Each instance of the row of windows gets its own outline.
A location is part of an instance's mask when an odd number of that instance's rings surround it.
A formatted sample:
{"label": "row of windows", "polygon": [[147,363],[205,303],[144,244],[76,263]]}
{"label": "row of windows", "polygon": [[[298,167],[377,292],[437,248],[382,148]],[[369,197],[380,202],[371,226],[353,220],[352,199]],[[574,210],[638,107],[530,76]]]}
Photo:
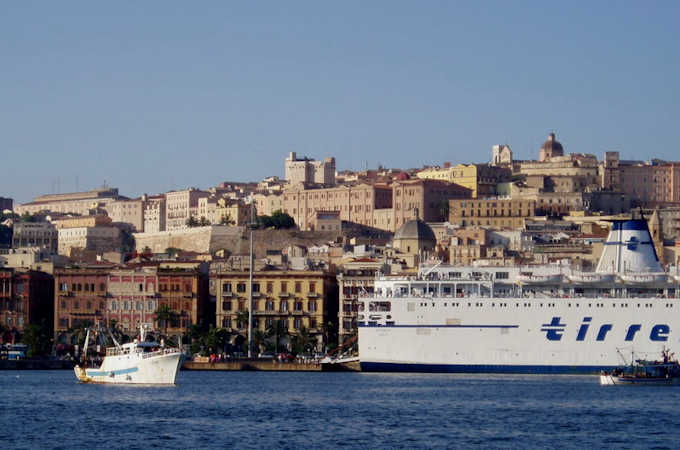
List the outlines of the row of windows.
{"label": "row of windows", "polygon": [[[280,300],[278,309],[277,310],[275,302],[271,300],[265,301],[254,301],[254,311],[263,311],[262,306],[264,306],[264,311],[272,311],[286,312],[290,311],[289,306],[293,307],[293,311],[301,312],[304,311],[304,301],[295,301],[290,306],[288,300]],[[233,303],[230,299],[222,302],[222,310],[227,312],[235,310],[232,308],[237,307],[236,311],[247,311],[246,301],[242,300]],[[316,300],[310,300],[306,302],[307,304],[307,311],[312,313],[318,311],[318,305]]]}
{"label": "row of windows", "polygon": [[[236,283],[236,292],[241,293],[247,292],[247,283],[244,282],[240,283]],[[225,282],[222,286],[223,293],[229,293],[233,292],[233,283]],[[316,293],[316,282],[311,281],[307,283],[307,291],[310,293]],[[301,293],[303,282],[297,280],[294,284],[294,293]],[[280,292],[284,293],[288,292],[288,281],[280,281]],[[265,293],[273,293],[274,289],[274,282],[266,282],[265,286],[266,290]],[[261,285],[257,282],[253,282],[253,292],[261,292]]]}
{"label": "row of windows", "polygon": [[[76,291],[95,292],[95,283],[72,283],[70,286],[70,291]],[[60,283],[59,288],[60,292],[69,292],[69,283]],[[107,286],[103,283],[99,283],[99,291],[105,291]]]}

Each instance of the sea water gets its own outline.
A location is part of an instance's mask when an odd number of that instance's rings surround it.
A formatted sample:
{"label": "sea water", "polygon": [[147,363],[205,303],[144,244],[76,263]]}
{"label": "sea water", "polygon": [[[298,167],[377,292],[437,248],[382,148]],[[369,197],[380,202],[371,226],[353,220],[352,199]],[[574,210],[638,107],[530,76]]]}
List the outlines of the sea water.
{"label": "sea water", "polygon": [[72,371],[4,371],[0,373],[0,445],[4,448],[329,448],[459,448],[468,447],[501,448],[608,448],[680,448],[680,388],[658,386],[638,387],[599,386],[598,376],[527,376],[423,374],[250,372],[180,372],[175,387],[145,387],[78,384]]}

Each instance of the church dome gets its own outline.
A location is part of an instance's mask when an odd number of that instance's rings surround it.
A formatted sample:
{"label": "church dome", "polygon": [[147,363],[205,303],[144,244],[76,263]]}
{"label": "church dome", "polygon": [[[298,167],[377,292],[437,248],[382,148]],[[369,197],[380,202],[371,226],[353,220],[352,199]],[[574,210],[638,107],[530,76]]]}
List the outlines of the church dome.
{"label": "church dome", "polygon": [[553,157],[558,157],[564,155],[564,150],[562,144],[555,139],[555,133],[550,133],[548,140],[542,145],[540,152],[540,156],[539,160],[542,162],[549,161]]}
{"label": "church dome", "polygon": [[436,244],[436,237],[430,226],[420,220],[411,220],[404,223],[394,235],[394,240],[407,240],[429,241]]}

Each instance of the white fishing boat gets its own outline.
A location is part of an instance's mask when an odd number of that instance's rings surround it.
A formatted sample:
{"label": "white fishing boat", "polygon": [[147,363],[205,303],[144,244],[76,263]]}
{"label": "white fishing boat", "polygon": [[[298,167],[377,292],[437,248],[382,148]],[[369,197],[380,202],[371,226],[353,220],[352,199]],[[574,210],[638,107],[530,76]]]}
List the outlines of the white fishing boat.
{"label": "white fishing boat", "polygon": [[88,346],[92,329],[88,329],[85,341],[83,359],[83,365],[78,365],[73,369],[79,381],[89,383],[124,384],[167,385],[175,384],[182,358],[182,354],[179,349],[166,347],[163,341],[159,343],[145,341],[146,330],[143,324],[140,328],[140,337],[131,343],[119,344],[109,332],[115,346],[106,348],[106,353],[99,367],[89,367],[89,361],[87,357]]}

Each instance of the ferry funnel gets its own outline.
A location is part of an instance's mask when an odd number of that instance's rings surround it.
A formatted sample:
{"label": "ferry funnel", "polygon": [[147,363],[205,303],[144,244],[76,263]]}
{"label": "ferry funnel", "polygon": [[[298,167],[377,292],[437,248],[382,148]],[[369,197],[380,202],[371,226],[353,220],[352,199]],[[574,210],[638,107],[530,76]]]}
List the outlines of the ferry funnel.
{"label": "ferry funnel", "polygon": [[636,220],[624,220],[614,221],[596,270],[596,272],[605,273],[646,272],[662,272],[663,269],[659,261],[649,229],[646,221],[642,219]]}

